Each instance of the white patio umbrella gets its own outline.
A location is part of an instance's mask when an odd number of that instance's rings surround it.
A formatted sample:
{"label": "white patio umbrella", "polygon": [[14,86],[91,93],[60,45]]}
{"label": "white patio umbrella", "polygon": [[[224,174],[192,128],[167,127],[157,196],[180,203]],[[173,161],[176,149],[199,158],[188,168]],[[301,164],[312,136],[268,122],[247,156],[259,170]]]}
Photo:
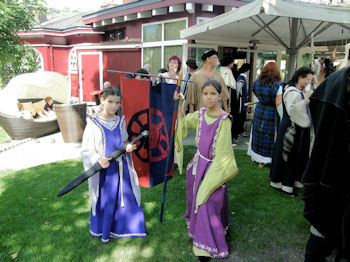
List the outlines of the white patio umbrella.
{"label": "white patio umbrella", "polygon": [[38,98],[43,99],[48,96],[52,97],[55,101],[68,104],[70,100],[70,94],[69,85],[68,81],[65,76],[59,73],[50,71],[38,71],[40,72],[22,74],[12,78],[5,88],[0,91],[0,112],[13,116],[17,115],[19,111],[17,105],[18,99],[27,99]]}
{"label": "white patio umbrella", "polygon": [[295,58],[298,50],[308,44],[313,36],[314,41],[322,41],[350,39],[350,8],[346,7],[323,5],[290,0],[256,0],[251,3],[213,18],[207,21],[188,28],[181,31],[181,38],[196,40],[214,42],[230,42],[246,44],[253,43],[275,46],[281,46],[286,49],[289,58],[287,68],[288,76],[293,75],[295,68]]}

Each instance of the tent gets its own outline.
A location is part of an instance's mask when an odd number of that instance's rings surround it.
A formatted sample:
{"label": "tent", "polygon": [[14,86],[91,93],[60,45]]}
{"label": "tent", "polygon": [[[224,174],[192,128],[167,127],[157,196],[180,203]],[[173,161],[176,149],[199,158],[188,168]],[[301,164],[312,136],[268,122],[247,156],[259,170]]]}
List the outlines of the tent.
{"label": "tent", "polygon": [[295,61],[296,55],[299,49],[306,46],[311,41],[321,41],[350,39],[350,7],[345,7],[324,5],[290,0],[256,0],[246,5],[228,12],[204,22],[181,31],[181,38],[196,40],[204,42],[207,41],[243,43],[247,46],[251,43],[283,47],[289,55],[287,69],[288,75],[293,75],[295,68]]}
{"label": "tent", "polygon": [[69,85],[68,81],[65,76],[59,73],[54,72],[50,71],[38,71],[40,72],[22,74],[12,78],[5,88],[0,91],[0,112],[9,115],[14,116],[18,115],[19,111],[17,105],[17,101],[21,99],[43,99],[48,96],[52,97],[54,101],[61,103],[69,103],[70,99],[70,94]]}

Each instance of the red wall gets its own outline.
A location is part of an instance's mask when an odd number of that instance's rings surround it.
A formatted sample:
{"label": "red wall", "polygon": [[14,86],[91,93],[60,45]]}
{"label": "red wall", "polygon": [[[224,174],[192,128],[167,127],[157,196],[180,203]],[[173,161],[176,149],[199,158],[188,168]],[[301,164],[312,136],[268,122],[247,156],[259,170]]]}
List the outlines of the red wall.
{"label": "red wall", "polygon": [[103,62],[104,68],[103,77],[104,81],[110,81],[114,86],[118,87],[120,79],[120,75],[117,73],[108,72],[105,70],[111,70],[122,71],[133,72],[137,69],[141,67],[141,49],[118,49],[120,50],[103,51]]}
{"label": "red wall", "polygon": [[53,60],[54,62],[52,66],[52,71],[58,72],[64,75],[68,75],[68,59],[69,53],[71,48],[67,48],[53,47]]}

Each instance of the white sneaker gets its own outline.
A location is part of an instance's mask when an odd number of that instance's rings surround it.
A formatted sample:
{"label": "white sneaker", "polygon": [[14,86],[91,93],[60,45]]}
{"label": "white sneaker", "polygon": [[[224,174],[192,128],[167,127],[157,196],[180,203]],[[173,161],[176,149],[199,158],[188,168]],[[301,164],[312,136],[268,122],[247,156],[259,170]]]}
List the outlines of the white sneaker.
{"label": "white sneaker", "polygon": [[298,181],[294,181],[294,187],[299,188],[303,188],[303,184],[302,183]]}

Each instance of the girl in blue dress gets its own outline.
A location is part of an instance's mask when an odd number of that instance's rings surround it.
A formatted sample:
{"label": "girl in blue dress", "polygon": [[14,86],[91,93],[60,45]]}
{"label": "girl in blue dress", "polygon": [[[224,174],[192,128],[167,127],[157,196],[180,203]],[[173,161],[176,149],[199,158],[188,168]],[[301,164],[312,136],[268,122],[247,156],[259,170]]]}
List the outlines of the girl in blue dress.
{"label": "girl in blue dress", "polygon": [[90,219],[90,232],[92,236],[101,238],[103,243],[107,243],[110,238],[141,237],[146,237],[144,214],[140,204],[141,200],[138,178],[132,162],[131,153],[133,150],[133,145],[129,144],[126,149],[127,153],[110,163],[111,159],[106,157],[127,141],[128,135],[126,130],[124,117],[115,115],[120,106],[121,100],[121,92],[114,87],[110,86],[105,89],[101,94],[101,103],[105,109],[99,115],[90,118],[85,129],[82,142],[82,152],[81,154],[85,171],[98,161],[104,169],[93,176],[89,179],[89,186],[91,206]]}

